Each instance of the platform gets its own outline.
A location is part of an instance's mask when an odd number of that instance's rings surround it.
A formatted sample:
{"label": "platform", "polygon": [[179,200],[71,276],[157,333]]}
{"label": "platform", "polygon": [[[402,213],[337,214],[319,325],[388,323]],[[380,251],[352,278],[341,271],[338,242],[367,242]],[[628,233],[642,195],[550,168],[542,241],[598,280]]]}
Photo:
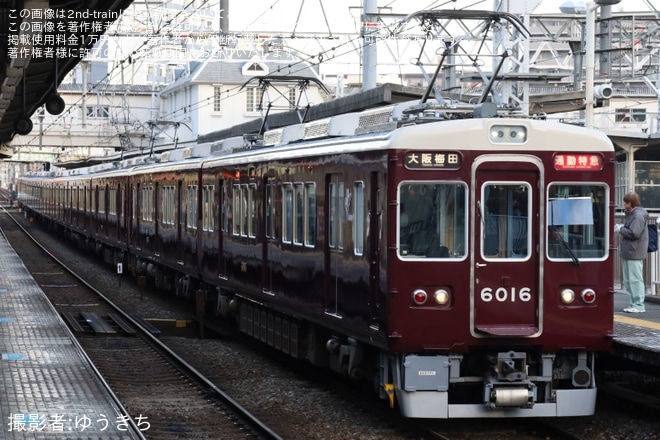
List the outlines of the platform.
{"label": "platform", "polygon": [[0,416],[2,423],[0,430],[0,439],[139,439],[145,437],[135,431],[136,421],[132,420],[128,425],[120,407],[106,389],[63,321],[42,292],[4,236],[0,235]]}
{"label": "platform", "polygon": [[630,360],[642,363],[651,367],[660,367],[660,295],[647,294],[645,302],[646,313],[632,314],[623,312],[624,308],[629,307],[628,295],[623,290],[615,290],[614,322],[615,338],[610,354]]}

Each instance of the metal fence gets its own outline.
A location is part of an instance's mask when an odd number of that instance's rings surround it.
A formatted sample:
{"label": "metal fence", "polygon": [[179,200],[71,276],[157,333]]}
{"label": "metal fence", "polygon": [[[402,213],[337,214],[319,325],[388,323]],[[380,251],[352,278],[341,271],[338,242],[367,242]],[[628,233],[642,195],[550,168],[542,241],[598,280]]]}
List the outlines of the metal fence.
{"label": "metal fence", "polygon": [[[644,275],[647,294],[660,295],[660,251],[649,253],[644,265]],[[614,241],[614,245],[615,249],[613,251],[615,263],[614,266],[614,288],[624,290],[622,277],[621,260],[619,253],[619,242],[620,238],[618,234],[615,234]],[[652,224],[657,224],[660,228],[660,218],[651,214],[649,221]],[[623,213],[615,215],[615,223],[623,223],[624,215]]]}

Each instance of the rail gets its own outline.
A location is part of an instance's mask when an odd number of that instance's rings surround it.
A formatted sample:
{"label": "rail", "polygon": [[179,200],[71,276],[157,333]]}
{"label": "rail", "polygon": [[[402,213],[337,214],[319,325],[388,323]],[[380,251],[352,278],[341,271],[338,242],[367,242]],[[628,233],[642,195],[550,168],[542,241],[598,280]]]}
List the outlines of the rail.
{"label": "rail", "polygon": [[[660,297],[660,250],[649,254],[644,264],[644,276],[647,294],[656,295]],[[623,285],[621,264],[621,260],[619,252],[619,236],[615,233],[613,254],[614,256],[614,288],[618,290],[625,290]],[[660,216],[651,215],[649,221],[651,224],[656,223],[660,228]],[[623,223],[624,213],[615,213],[615,223]]]}

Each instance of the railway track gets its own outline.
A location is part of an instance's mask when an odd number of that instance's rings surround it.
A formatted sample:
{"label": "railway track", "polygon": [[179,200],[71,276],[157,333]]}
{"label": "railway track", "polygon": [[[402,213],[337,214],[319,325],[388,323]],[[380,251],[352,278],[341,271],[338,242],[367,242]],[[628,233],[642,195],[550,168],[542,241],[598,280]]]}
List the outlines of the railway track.
{"label": "railway track", "polygon": [[[398,417],[395,411],[388,410],[381,401],[368,402],[365,398],[366,393],[357,391],[340,379],[325,378],[300,363],[284,361],[280,358],[270,359],[271,365],[258,365],[256,361],[228,342],[239,342],[234,337],[221,340],[203,340],[161,335],[160,339],[164,341],[183,358],[238,400],[244,406],[282,433],[282,438],[303,439],[426,439],[487,438],[491,440],[516,438],[520,440],[545,439],[597,439],[604,431],[598,414],[593,418],[546,420],[489,421],[481,420],[477,423],[469,420],[435,421],[419,423]],[[72,311],[81,327],[76,333],[95,348],[88,349],[109,357],[111,366],[124,363],[124,355],[129,359],[142,356],[141,351],[127,345],[132,339],[114,319],[108,319],[106,312],[95,312],[106,324],[114,329],[114,336],[108,335],[103,346],[98,343],[100,338],[91,332],[91,324],[78,312]],[[145,415],[151,418],[152,411],[170,410],[171,420],[180,424],[170,428],[181,438],[194,431],[206,432],[201,418],[206,410],[190,406],[193,421],[189,424],[183,409],[186,405],[176,398],[178,391],[167,390],[148,401],[136,395],[133,399],[151,409]],[[38,282],[54,290],[53,295],[71,289],[66,282],[57,281],[51,273],[56,270],[41,269],[46,279]],[[130,289],[129,285],[123,286],[120,278],[116,278],[102,289],[112,295]],[[150,380],[143,376],[120,393],[129,394],[150,385]],[[302,406],[303,400],[315,395],[321,402],[317,414]],[[210,438],[246,438],[246,431],[239,429],[220,435],[216,432]],[[78,305],[88,318],[98,300],[89,300]],[[609,422],[606,430],[615,429],[619,415],[606,412],[603,417]],[[99,265],[85,274],[96,286]],[[227,361],[218,361],[217,351],[229,350]],[[158,296],[145,292],[145,303],[158,301]],[[124,379],[127,375],[121,369],[114,369],[112,374]],[[29,230],[38,236],[45,235],[35,225]],[[251,377],[262,382],[245,384],[244,380]],[[167,377],[167,373],[153,372],[152,377]],[[336,405],[343,406],[347,413],[337,413]],[[208,390],[203,386],[200,392],[205,399]],[[284,370],[293,377],[287,377],[277,370]],[[261,345],[257,350],[269,355]],[[23,224],[29,224],[26,219],[19,216]],[[272,393],[262,389],[273,387]],[[140,308],[128,306],[133,311]]]}
{"label": "railway track", "polygon": [[198,438],[245,438],[278,439],[283,438],[257,418],[156,338],[152,327],[144,327],[139,321],[122,310],[56,259],[49,251],[39,246],[9,213],[0,216],[0,228],[12,246],[20,255],[26,266],[58,312],[65,318],[81,346],[96,368],[133,420],[140,420],[140,429],[146,438],[163,439]]}

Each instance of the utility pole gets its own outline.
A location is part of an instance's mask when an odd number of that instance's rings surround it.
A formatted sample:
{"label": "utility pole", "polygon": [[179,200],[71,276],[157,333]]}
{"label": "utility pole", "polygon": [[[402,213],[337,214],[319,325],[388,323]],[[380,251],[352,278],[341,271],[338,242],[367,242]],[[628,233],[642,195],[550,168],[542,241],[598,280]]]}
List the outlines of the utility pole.
{"label": "utility pole", "polygon": [[364,91],[377,87],[377,37],[378,33],[377,24],[377,0],[363,0],[362,31],[363,50],[362,83],[362,90]]}
{"label": "utility pole", "polygon": [[229,21],[228,16],[229,0],[220,0],[220,12],[219,10],[220,18],[220,33],[225,35],[229,33]]}

